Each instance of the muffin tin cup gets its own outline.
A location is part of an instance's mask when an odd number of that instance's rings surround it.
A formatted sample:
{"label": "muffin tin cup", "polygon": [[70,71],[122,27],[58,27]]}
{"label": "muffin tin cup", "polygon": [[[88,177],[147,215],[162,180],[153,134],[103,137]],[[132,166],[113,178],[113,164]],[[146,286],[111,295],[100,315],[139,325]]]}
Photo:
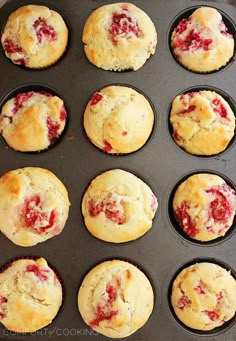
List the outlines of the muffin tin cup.
{"label": "muffin tin cup", "polygon": [[228,240],[235,233],[236,227],[236,216],[234,216],[233,224],[228,230],[224,236],[214,239],[210,241],[203,242],[203,241],[196,240],[190,237],[185,233],[180,225],[177,220],[173,211],[173,202],[175,193],[177,189],[180,185],[182,183],[186,180],[191,176],[197,174],[205,173],[212,174],[219,176],[236,192],[236,185],[227,177],[223,174],[215,171],[206,169],[207,170],[199,170],[186,174],[180,179],[177,182],[172,189],[168,196],[168,209],[167,213],[169,218],[170,223],[173,229],[178,235],[189,243],[199,246],[209,247],[212,246],[217,245]]}
{"label": "muffin tin cup", "polygon": [[[178,65],[190,72],[203,75],[207,75],[217,73],[227,68],[232,64],[236,57],[236,26],[232,19],[223,11],[216,7],[211,4],[206,4],[198,6],[193,6],[185,9],[178,14],[177,15],[173,20],[169,27],[168,40],[169,50],[172,56]],[[228,33],[232,34],[235,42],[234,51],[234,53],[230,60],[228,61],[226,65],[222,66],[220,69],[208,72],[199,72],[190,70],[180,63],[174,54],[172,50],[171,43],[171,35],[174,30],[181,20],[186,19],[197,9],[201,7],[210,7],[214,8],[218,10],[222,16],[222,19],[226,26],[228,30]]]}
{"label": "muffin tin cup", "polygon": [[169,285],[167,294],[168,296],[168,304],[169,312],[172,316],[172,317],[181,329],[182,328],[189,333],[196,335],[199,337],[213,336],[217,336],[225,332],[229,329],[235,324],[236,320],[236,313],[230,320],[226,322],[221,326],[217,327],[212,330],[208,331],[203,331],[191,328],[182,323],[176,315],[172,306],[171,302],[171,298],[172,288],[174,281],[181,271],[188,267],[197,263],[201,263],[205,262],[209,263],[213,263],[220,266],[228,271],[230,271],[230,273],[234,278],[236,281],[236,273],[233,268],[229,266],[229,265],[222,261],[214,258],[196,258],[181,266],[175,273],[171,279]]}
{"label": "muffin tin cup", "polygon": [[[209,91],[213,91],[220,95],[227,102],[231,108],[236,118],[236,104],[232,97],[230,96],[224,91],[213,86],[205,85],[198,85],[200,86],[195,86],[185,89],[176,95],[175,97],[192,92],[197,92],[206,90]],[[219,156],[221,156],[228,152],[235,144],[236,140],[236,127],[235,130],[234,135],[229,143],[225,149],[221,152],[217,154],[209,155],[200,155],[192,154],[181,147],[176,143],[172,135],[173,133],[173,128],[170,122],[170,117],[172,106],[173,100],[170,105],[168,118],[168,122],[167,123],[170,135],[173,141],[177,147],[178,148],[185,153],[191,156],[199,158],[213,158]]]}

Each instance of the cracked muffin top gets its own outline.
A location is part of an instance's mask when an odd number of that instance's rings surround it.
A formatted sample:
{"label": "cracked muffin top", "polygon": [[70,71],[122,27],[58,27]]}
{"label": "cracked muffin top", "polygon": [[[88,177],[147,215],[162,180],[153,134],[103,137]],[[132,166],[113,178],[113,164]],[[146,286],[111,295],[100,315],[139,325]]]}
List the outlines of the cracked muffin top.
{"label": "cracked muffin top", "polygon": [[58,97],[44,91],[36,92],[34,91],[30,91],[25,93],[20,93],[6,102],[2,108],[0,116],[0,132],[9,146],[15,150],[23,152],[32,152],[44,150],[55,143],[58,139],[65,127],[67,115],[63,101]]}
{"label": "cracked muffin top", "polygon": [[115,338],[121,338],[126,337],[132,334],[146,323],[153,310],[154,298],[152,287],[147,277],[135,266],[125,261],[117,260],[112,260],[101,263],[92,269],[84,278],[78,293],[78,307],[83,320],[94,330],[108,337]]}
{"label": "cracked muffin top", "polygon": [[82,40],[83,40],[85,53],[89,61],[98,67],[107,70],[121,71],[128,69],[137,70],[143,66],[148,58],[155,53],[157,41],[157,34],[153,23],[147,14],[139,8],[132,4],[123,2],[111,4],[100,7],[93,11],[87,20],[84,27]]}
{"label": "cracked muffin top", "polygon": [[172,289],[171,302],[174,310],[178,318],[187,326],[194,329],[205,331],[213,330],[215,328],[221,326],[235,316],[236,306],[236,282],[234,277],[227,270],[216,264],[205,262],[192,265],[182,270],[174,281]]}
{"label": "cracked muffin top", "polygon": [[234,40],[233,35],[229,33],[223,21],[220,13],[215,8],[209,7],[200,7],[193,12],[190,17],[181,20],[172,33],[171,38],[171,46],[176,59],[184,66],[190,70],[197,72],[204,73],[217,70],[228,63],[234,52]]}
{"label": "cracked muffin top", "polygon": [[105,241],[116,243],[125,242],[139,238],[147,232],[152,226],[152,221],[158,206],[157,200],[151,189],[141,180],[137,177],[129,172],[118,169],[114,169],[103,173],[92,180],[85,193],[82,200],[82,210],[85,224],[90,233],[94,236]]}
{"label": "cracked muffin top", "polygon": [[22,246],[31,246],[49,239],[61,233],[67,220],[70,204],[67,191],[62,182],[49,170],[37,167],[27,167],[19,169],[13,170],[6,173],[0,178],[0,231],[15,244]]}
{"label": "cracked muffin top", "polygon": [[170,117],[170,122],[173,128],[173,137],[176,143],[186,151],[194,155],[203,155],[208,156],[217,154],[225,150],[234,136],[235,130],[235,116],[231,108],[224,98],[214,91],[203,90],[200,91],[185,93],[178,96],[173,100]]}
{"label": "cracked muffin top", "polygon": [[19,8],[10,15],[4,28],[1,39],[2,45],[6,55],[14,64],[23,65],[29,68],[45,68],[55,63],[63,54],[66,48],[68,40],[68,29],[61,15],[45,6],[33,5],[27,5]]}
{"label": "cracked muffin top", "polygon": [[92,143],[105,152],[113,154],[125,154],[133,152],[141,148],[146,142],[151,134],[154,122],[154,112],[149,102],[142,94],[131,88],[124,86],[108,86],[93,94],[84,112],[84,127],[87,135]]}
{"label": "cracked muffin top", "polygon": [[178,222],[183,230],[189,237],[203,242],[212,240],[225,235],[232,225],[233,223],[236,211],[236,195],[234,190],[219,176],[212,174],[203,173],[193,175],[180,184],[174,195],[173,206],[174,213]]}
{"label": "cracked muffin top", "polygon": [[53,270],[48,265],[45,259],[40,258],[36,260],[26,259],[22,259],[14,261],[4,270],[0,274],[0,322],[9,330],[21,333],[30,332],[34,332],[50,324],[57,314],[62,303],[62,287],[59,280]]}

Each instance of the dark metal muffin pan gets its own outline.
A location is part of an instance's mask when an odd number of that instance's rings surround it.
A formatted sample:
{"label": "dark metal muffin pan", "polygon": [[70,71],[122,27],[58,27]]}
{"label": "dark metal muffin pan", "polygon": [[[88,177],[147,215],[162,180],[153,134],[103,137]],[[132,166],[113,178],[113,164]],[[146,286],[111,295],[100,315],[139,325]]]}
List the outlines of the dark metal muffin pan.
{"label": "dark metal muffin pan", "polygon": [[[64,230],[60,235],[36,246],[25,248],[13,244],[4,235],[0,234],[0,267],[12,259],[24,256],[45,257],[51,265],[57,269],[65,285],[65,294],[63,308],[50,326],[29,335],[20,335],[0,327],[0,339],[5,340],[94,340],[105,341],[107,338],[91,330],[83,321],[77,309],[77,292],[84,276],[95,264],[104,260],[117,258],[126,259],[142,268],[150,279],[154,288],[155,298],[154,310],[148,322],[127,339],[137,341],[197,341],[204,338],[210,341],[236,341],[236,324],[230,323],[230,327],[210,333],[200,333],[187,330],[176,320],[169,307],[169,288],[174,275],[186,264],[197,260],[212,259],[236,271],[236,258],[235,254],[236,234],[231,234],[221,241],[208,245],[191,242],[176,232],[171,222],[168,206],[171,191],[185,175],[204,170],[223,175],[236,184],[236,147],[234,143],[225,152],[213,157],[199,157],[190,155],[182,150],[174,143],[169,130],[168,118],[171,102],[175,96],[191,87],[200,88],[214,87],[224,92],[236,102],[236,85],[235,81],[236,63],[233,59],[227,67],[207,75],[190,72],[177,63],[170,52],[169,37],[174,20],[183,11],[198,6],[213,6],[235,21],[236,15],[236,2],[232,0],[225,1],[159,0],[136,0],[132,2],[145,11],[154,22],[158,35],[158,42],[156,52],[141,69],[135,72],[111,72],[98,69],[87,60],[83,50],[82,31],[87,18],[97,7],[117,1],[93,0],[69,0],[19,1],[13,0],[0,9],[0,30],[12,11],[24,4],[44,4],[62,14],[69,26],[70,40],[67,51],[60,61],[48,69],[37,71],[26,69],[13,64],[0,47],[0,67],[1,71],[0,94],[1,104],[8,95],[20,88],[46,87],[61,95],[65,101],[69,113],[67,128],[61,139],[50,149],[41,153],[21,153],[8,148],[4,140],[0,140],[0,176],[9,170],[29,166],[37,166],[50,169],[63,181],[68,190],[71,203],[69,217]],[[151,230],[144,236],[133,242],[120,244],[105,243],[91,236],[84,226],[80,205],[83,192],[90,180],[100,173],[113,168],[121,168],[137,174],[151,186],[159,201],[159,207]],[[127,156],[111,156],[97,149],[88,140],[81,125],[84,106],[90,95],[98,89],[114,83],[130,85],[145,93],[155,107],[156,113],[155,128],[150,139],[144,148]]]}

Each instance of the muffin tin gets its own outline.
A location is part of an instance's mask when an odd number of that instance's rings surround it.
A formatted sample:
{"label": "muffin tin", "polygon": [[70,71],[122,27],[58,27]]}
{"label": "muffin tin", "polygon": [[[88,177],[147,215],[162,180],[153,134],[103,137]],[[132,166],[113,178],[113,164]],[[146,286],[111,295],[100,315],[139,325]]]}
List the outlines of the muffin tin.
{"label": "muffin tin", "polygon": [[[83,27],[87,18],[95,8],[114,1],[95,0],[79,1],[68,0],[20,1],[13,0],[0,9],[0,28],[2,28],[9,14],[18,7],[27,4],[44,4],[60,13],[68,24],[70,34],[68,48],[62,59],[55,65],[45,70],[35,71],[19,67],[6,58],[1,47],[0,56],[1,79],[0,86],[0,100],[2,105],[10,95],[15,94],[20,89],[45,88],[59,94],[65,102],[68,113],[67,127],[62,137],[52,148],[40,153],[20,153],[9,148],[4,141],[0,140],[1,175],[9,170],[27,166],[36,166],[50,169],[62,180],[68,190],[71,204],[68,221],[63,231],[59,236],[32,247],[24,248],[15,245],[0,233],[1,252],[0,257],[0,266],[15,258],[22,257],[45,257],[48,262],[58,270],[65,287],[64,303],[60,312],[51,325],[30,335],[19,335],[0,327],[0,340],[55,340],[59,338],[63,340],[95,340],[104,341],[109,339],[91,330],[83,321],[77,309],[77,295],[79,287],[86,273],[96,264],[107,259],[126,259],[143,269],[153,284],[155,299],[154,311],[146,325],[129,337],[129,340],[136,340],[164,341],[168,340],[185,341],[196,341],[206,336],[208,341],[234,341],[236,333],[235,319],[226,326],[211,332],[201,333],[186,329],[177,321],[169,306],[170,283],[175,275],[186,263],[210,259],[236,271],[235,245],[236,241],[236,233],[231,233],[225,238],[209,245],[192,242],[174,231],[171,221],[169,203],[173,188],[185,175],[205,171],[221,174],[232,183],[236,183],[236,161],[235,157],[236,147],[234,142],[225,152],[213,157],[197,157],[184,152],[174,143],[169,130],[169,114],[171,102],[175,96],[189,88],[215,87],[236,101],[236,87],[235,80],[236,64],[233,59],[224,69],[206,75],[190,72],[177,63],[170,52],[169,38],[174,19],[183,14],[183,9],[190,11],[197,6],[212,6],[218,9],[234,20],[236,16],[236,1],[193,1],[189,0],[177,1],[172,0],[160,1],[135,0],[133,3],[145,11],[153,21],[158,33],[158,42],[156,52],[139,71],[111,72],[98,69],[86,59],[81,39]],[[92,237],[84,226],[80,205],[83,192],[91,179],[102,172],[114,168],[121,168],[139,175],[152,189],[159,201],[159,205],[152,229],[144,236],[135,241],[123,244],[106,243]],[[110,84],[126,84],[139,90],[147,95],[155,108],[156,114],[154,130],[147,144],[137,152],[124,156],[109,155],[95,148],[87,139],[82,125],[83,107],[93,92]],[[230,31],[235,35],[235,25],[231,24]]]}

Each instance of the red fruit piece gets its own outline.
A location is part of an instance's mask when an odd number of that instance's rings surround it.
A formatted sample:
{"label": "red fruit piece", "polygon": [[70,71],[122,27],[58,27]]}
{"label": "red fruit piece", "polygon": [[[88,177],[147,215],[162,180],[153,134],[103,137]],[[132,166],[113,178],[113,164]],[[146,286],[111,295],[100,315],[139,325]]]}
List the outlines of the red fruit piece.
{"label": "red fruit piece", "polygon": [[108,284],[106,287],[106,291],[108,295],[109,299],[108,297],[108,304],[112,304],[112,301],[113,303],[116,299],[117,297],[117,293],[116,290],[114,286]]}
{"label": "red fruit piece", "polygon": [[123,131],[122,134],[124,136],[125,136],[129,133],[127,131]]}
{"label": "red fruit piece", "polygon": [[30,91],[32,92],[21,93],[16,96],[14,102],[15,100],[15,105],[12,110],[13,113],[15,113],[20,109],[22,108],[24,102],[26,101],[36,93],[34,91]]}
{"label": "red fruit piece", "polygon": [[60,119],[61,121],[65,121],[67,117],[67,113],[64,105],[63,105],[60,111]]}
{"label": "red fruit piece", "polygon": [[1,295],[0,296],[0,306],[2,303],[6,303],[8,301],[7,298]]}
{"label": "red fruit piece", "polygon": [[196,105],[190,105],[187,109],[181,110],[183,111],[178,112],[178,115],[183,115],[191,112],[195,110],[196,109]]}
{"label": "red fruit piece", "polygon": [[206,293],[204,289],[203,288],[203,284],[201,280],[198,285],[195,287],[194,288],[194,289],[197,293],[201,295]]}
{"label": "red fruit piece", "polygon": [[175,29],[175,32],[179,34],[182,34],[186,29],[191,20],[192,19],[189,18],[181,20]]}
{"label": "red fruit piece", "polygon": [[22,57],[24,58],[15,59],[13,60],[15,64],[21,65],[25,66],[27,63],[27,62],[26,58]]}
{"label": "red fruit piece", "polygon": [[105,320],[109,320],[111,319],[118,314],[118,310],[112,310],[112,303],[116,300],[117,296],[117,293],[115,287],[109,284],[107,284],[106,288],[106,292],[108,296],[105,303],[103,304],[98,305],[96,311],[96,318],[89,323],[92,328],[98,326],[101,321]]}
{"label": "red fruit piece", "polygon": [[233,35],[229,33],[228,34],[228,30],[223,21],[221,21],[219,25],[220,31],[221,34],[229,38],[233,38]]}
{"label": "red fruit piece", "polygon": [[110,152],[112,150],[112,146],[111,145],[108,141],[105,140],[103,141],[104,145],[103,150],[106,152]]}
{"label": "red fruit piece", "polygon": [[217,295],[217,303],[220,303],[224,297],[224,295],[222,291],[220,291]]}
{"label": "red fruit piece", "polygon": [[[190,93],[181,94],[180,96],[180,100],[184,100],[187,96],[190,100],[191,99],[195,96],[196,92],[188,92]],[[184,103],[185,105],[185,102]]]}
{"label": "red fruit piece", "polygon": [[122,283],[120,278],[117,278],[116,281],[118,287],[121,287],[121,283]]}
{"label": "red fruit piece", "polygon": [[3,44],[4,49],[8,54],[17,53],[23,53],[23,52],[22,48],[11,40],[12,39],[6,38]]}
{"label": "red fruit piece", "polygon": [[221,99],[215,98],[212,102],[213,106],[213,110],[214,112],[219,114],[222,118],[227,118],[227,111],[226,109],[220,100]]}
{"label": "red fruit piece", "polygon": [[175,214],[178,220],[181,224],[183,228],[184,232],[185,232],[191,237],[195,237],[199,231],[196,226],[194,222],[191,219],[188,213],[187,214],[187,209],[189,209],[189,206],[184,202],[182,202],[180,207],[177,207],[175,210]]}
{"label": "red fruit piece", "polygon": [[[30,227],[35,228],[40,232],[44,232],[47,229],[51,228],[54,224],[56,216],[56,212],[55,210],[51,211],[50,215],[44,212],[42,212],[41,202],[40,197],[37,195],[33,197],[27,200],[26,199],[24,220],[26,225]],[[45,221],[49,222],[45,225]]]}
{"label": "red fruit piece", "polygon": [[111,29],[110,27],[109,31],[111,38],[111,40],[114,45],[117,45],[117,36],[123,37],[127,37],[127,36],[131,31],[136,37],[140,37],[141,33],[139,27],[139,26],[135,19],[133,21],[132,17],[127,14],[127,10],[125,9],[124,8],[123,13],[117,14],[119,13],[113,13],[112,20]]}
{"label": "red fruit piece", "polygon": [[94,217],[98,215],[103,211],[103,207],[104,207],[103,203],[99,203],[95,205],[93,201],[94,200],[90,200],[88,204],[88,209],[90,216]]}
{"label": "red fruit piece", "polygon": [[231,205],[226,198],[222,192],[225,188],[227,191],[227,187],[231,192],[231,188],[228,186],[223,188],[222,189],[219,185],[219,189],[213,188],[206,190],[206,193],[208,193],[212,194],[215,198],[214,200],[210,202],[210,206],[208,214],[209,218],[213,218],[216,222],[225,222],[229,219],[232,214],[232,209]]}
{"label": "red fruit piece", "polygon": [[108,209],[106,209],[105,212],[106,217],[111,220],[115,222],[120,225],[124,223],[124,217],[120,211],[119,210],[115,211],[111,211]]}
{"label": "red fruit piece", "polygon": [[173,47],[176,48],[180,48],[181,51],[186,51],[191,50],[191,52],[193,52],[199,49],[203,49],[204,51],[208,51],[213,40],[211,39],[202,39],[199,32],[193,29],[192,29],[184,39],[179,38],[175,41],[173,43]]}
{"label": "red fruit piece", "polygon": [[57,38],[57,34],[54,29],[51,25],[47,25],[46,20],[43,18],[39,17],[34,23],[33,26],[36,32],[37,38],[38,38],[38,42],[41,43],[43,38],[44,37],[50,41],[55,41]]}
{"label": "red fruit piece", "polygon": [[212,321],[216,321],[219,320],[219,316],[215,311],[211,311],[205,310],[204,312]]}
{"label": "red fruit piece", "polygon": [[91,102],[90,101],[91,105],[95,105],[96,104],[101,100],[102,100],[103,96],[101,93],[97,92],[96,92],[92,95]]}
{"label": "red fruit piece", "polygon": [[125,220],[125,218],[121,212],[117,207],[117,205],[116,201],[111,201],[113,202],[107,201],[100,202],[95,205],[93,201],[94,200],[90,200],[88,204],[89,207],[88,208],[89,214],[93,217],[94,217],[98,215],[102,212],[104,212],[107,218],[115,222],[120,225],[121,224],[123,224]]}
{"label": "red fruit piece", "polygon": [[175,130],[173,134],[174,135],[172,135],[175,141],[180,141],[184,139],[179,135],[178,134]]}
{"label": "red fruit piece", "polygon": [[58,135],[58,131],[60,128],[60,124],[51,120],[50,118],[47,118],[48,135],[48,140],[49,138],[50,143],[52,143],[57,139]]}
{"label": "red fruit piece", "polygon": [[27,265],[26,270],[28,272],[33,272],[35,276],[39,278],[42,281],[46,281],[48,278],[49,269],[45,269],[41,268],[37,265],[33,264],[29,264],[31,265]]}
{"label": "red fruit piece", "polygon": [[185,295],[182,295],[180,299],[177,302],[178,309],[179,307],[182,310],[184,310],[185,307],[191,305],[192,301]]}

